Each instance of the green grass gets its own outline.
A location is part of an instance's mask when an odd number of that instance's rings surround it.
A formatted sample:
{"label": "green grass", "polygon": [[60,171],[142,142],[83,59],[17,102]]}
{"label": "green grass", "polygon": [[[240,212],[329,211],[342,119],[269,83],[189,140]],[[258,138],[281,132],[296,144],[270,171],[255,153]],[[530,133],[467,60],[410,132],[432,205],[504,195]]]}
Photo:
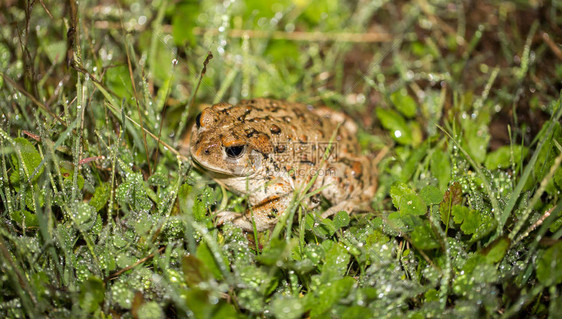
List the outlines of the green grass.
{"label": "green grass", "polygon": [[[0,262],[0,317],[176,317],[217,318],[244,317],[308,318],[405,317],[552,317],[561,312],[562,254],[562,211],[561,46],[562,7],[555,2],[544,2],[334,1],[250,1],[240,2],[209,1],[95,2],[22,1],[0,6]],[[321,210],[309,211],[295,203],[275,230],[249,235],[228,224],[217,229],[212,215],[221,210],[245,211],[247,199],[228,193],[174,152],[199,105],[262,96],[325,106],[344,111],[360,125],[359,139],[366,155],[388,152],[379,162],[379,186],[370,213],[321,219]],[[208,51],[213,54],[197,94],[193,95]]]}

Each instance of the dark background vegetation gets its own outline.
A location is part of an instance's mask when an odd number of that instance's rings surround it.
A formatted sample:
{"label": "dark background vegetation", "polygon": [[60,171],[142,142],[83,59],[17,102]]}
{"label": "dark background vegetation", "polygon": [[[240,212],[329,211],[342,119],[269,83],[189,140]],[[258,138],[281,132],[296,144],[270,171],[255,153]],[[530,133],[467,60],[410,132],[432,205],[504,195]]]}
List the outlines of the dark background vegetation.
{"label": "dark background vegetation", "polygon": [[[562,183],[562,133],[560,129],[562,76],[562,3],[555,1],[381,1],[292,0],[266,1],[21,1],[0,1],[0,315],[4,317],[184,317],[207,318],[250,317],[304,318],[409,317],[555,317],[561,312],[562,255],[560,206]],[[295,204],[275,230],[251,235],[229,225],[216,228],[213,216],[222,209],[245,211],[246,198],[233,196],[196,169],[176,152],[193,115],[206,104],[261,96],[332,107],[351,116],[360,126],[359,138],[365,154],[387,154],[378,162],[379,186],[370,213],[349,216],[342,212],[328,220]],[[209,51],[211,55],[197,95],[193,95]]]}

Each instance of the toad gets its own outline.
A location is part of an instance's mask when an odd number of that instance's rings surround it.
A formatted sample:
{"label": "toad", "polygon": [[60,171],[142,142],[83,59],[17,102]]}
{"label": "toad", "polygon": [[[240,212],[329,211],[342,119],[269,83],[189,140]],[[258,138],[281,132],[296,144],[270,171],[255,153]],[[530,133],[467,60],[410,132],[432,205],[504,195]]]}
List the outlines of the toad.
{"label": "toad", "polygon": [[357,127],[349,117],[325,107],[317,108],[304,104],[261,98],[240,101],[237,105],[219,103],[207,108],[197,115],[190,137],[189,152],[194,163],[218,182],[234,193],[248,196],[250,208],[244,213],[225,211],[218,213],[218,225],[228,221],[247,231],[252,231],[254,222],[258,232],[273,227],[288,207],[295,192],[308,191],[301,204],[310,209],[318,207],[323,196],[332,206],[321,215],[326,218],[340,211],[352,212],[359,210],[366,210],[377,188],[376,170],[370,158],[360,155],[360,148],[356,137]]}

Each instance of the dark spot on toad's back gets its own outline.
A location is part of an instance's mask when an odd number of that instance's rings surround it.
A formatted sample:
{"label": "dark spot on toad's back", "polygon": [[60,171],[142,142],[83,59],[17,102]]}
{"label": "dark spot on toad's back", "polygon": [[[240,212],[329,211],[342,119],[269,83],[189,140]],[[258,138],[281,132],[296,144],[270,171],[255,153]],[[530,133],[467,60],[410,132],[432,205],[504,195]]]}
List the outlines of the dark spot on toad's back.
{"label": "dark spot on toad's back", "polygon": [[276,135],[281,133],[281,130],[278,125],[272,124],[270,128],[270,130],[272,134],[276,134]]}
{"label": "dark spot on toad's back", "polygon": [[250,129],[245,129],[246,136],[247,138],[251,138],[253,135],[257,133],[257,131],[253,128],[248,128]]}
{"label": "dark spot on toad's back", "polygon": [[283,153],[287,150],[286,149],[285,145],[281,144],[282,145],[277,145],[275,148],[275,152],[278,153]]}

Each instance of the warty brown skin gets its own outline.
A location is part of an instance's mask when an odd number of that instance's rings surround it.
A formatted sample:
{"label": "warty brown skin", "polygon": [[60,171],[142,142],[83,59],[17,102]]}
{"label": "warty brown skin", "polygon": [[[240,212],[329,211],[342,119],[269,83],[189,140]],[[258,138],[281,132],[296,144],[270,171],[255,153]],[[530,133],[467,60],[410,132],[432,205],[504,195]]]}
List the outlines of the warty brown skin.
{"label": "warty brown skin", "polygon": [[275,226],[281,214],[287,209],[295,192],[303,189],[316,174],[316,179],[308,193],[321,189],[320,193],[307,198],[303,203],[309,210],[320,205],[320,194],[333,205],[321,215],[325,218],[343,210],[349,212],[368,209],[377,187],[376,170],[369,158],[360,155],[360,150],[356,137],[356,125],[344,115],[325,107],[315,108],[303,104],[260,98],[242,101],[236,105],[224,103],[216,104],[203,110],[197,117],[190,137],[189,152],[195,164],[232,192],[242,195],[248,195],[250,209],[244,214],[227,211],[218,213],[219,224],[229,221],[247,231],[253,230],[252,217],[258,232]]}

